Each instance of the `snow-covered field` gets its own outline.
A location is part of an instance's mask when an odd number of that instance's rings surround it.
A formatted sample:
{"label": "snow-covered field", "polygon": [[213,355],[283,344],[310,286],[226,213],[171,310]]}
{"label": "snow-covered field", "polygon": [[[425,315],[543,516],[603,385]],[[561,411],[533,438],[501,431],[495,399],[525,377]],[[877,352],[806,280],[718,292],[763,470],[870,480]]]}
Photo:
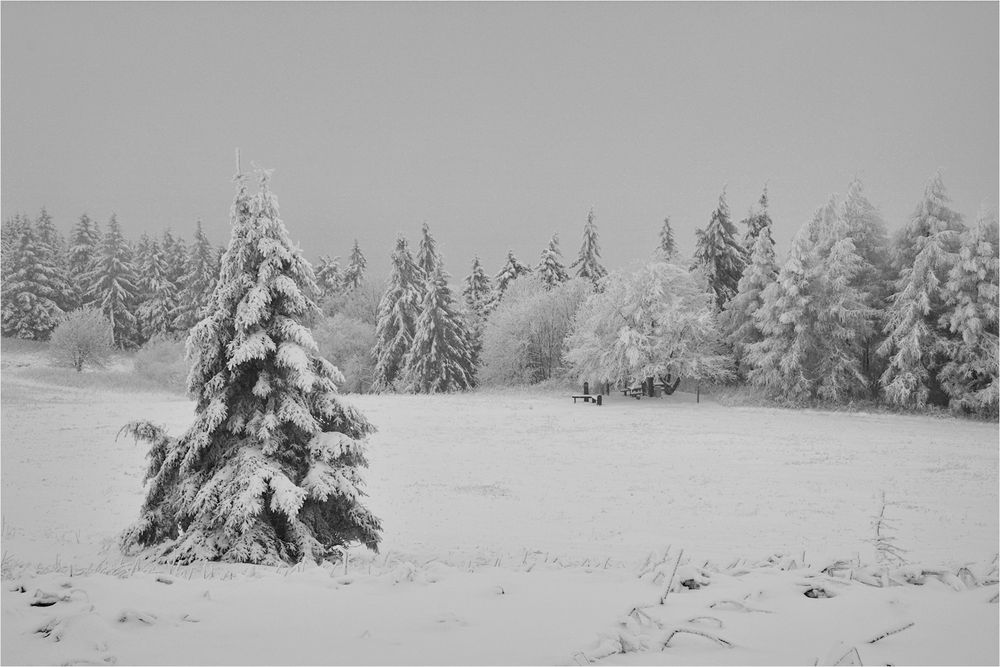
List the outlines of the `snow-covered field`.
{"label": "snow-covered field", "polygon": [[[190,421],[193,403],[175,395],[62,386],[32,371],[40,360],[5,353],[2,377],[3,663],[64,663],[70,661],[195,664],[353,663],[482,664],[574,663],[593,658],[616,664],[681,663],[834,663],[855,647],[863,663],[998,663],[995,555],[999,546],[997,424],[922,417],[725,407],[689,394],[637,401],[613,396],[604,407],[572,402],[564,393],[481,393],[446,396],[358,396],[351,399],[380,429],[370,442],[369,503],[384,522],[384,544],[379,556],[356,550],[345,565],[282,570],[205,564],[176,569],[121,558],[112,543],[116,533],[137,516],[145,449],[115,435],[132,418],[150,418],[178,431]],[[873,588],[871,536],[881,490],[885,490],[893,535],[917,569],[897,573],[925,584]],[[681,633],[659,650],[673,628],[705,631],[732,644],[730,648],[704,636]],[[666,604],[657,604],[684,549]],[[913,626],[869,645],[868,640],[912,622]],[[834,597],[810,598],[802,593],[818,586]],[[836,558],[851,561],[835,571],[819,572]],[[50,606],[30,606],[47,593],[58,601]],[[695,591],[679,585],[692,579],[707,584]]]}

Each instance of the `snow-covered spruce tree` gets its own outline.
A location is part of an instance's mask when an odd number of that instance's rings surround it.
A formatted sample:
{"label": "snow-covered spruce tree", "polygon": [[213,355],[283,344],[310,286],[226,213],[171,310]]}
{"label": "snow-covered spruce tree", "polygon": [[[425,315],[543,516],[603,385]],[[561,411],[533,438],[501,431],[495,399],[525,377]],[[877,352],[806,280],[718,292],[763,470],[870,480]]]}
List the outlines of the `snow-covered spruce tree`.
{"label": "snow-covered spruce tree", "polygon": [[355,239],[346,269],[344,271],[342,279],[343,289],[349,291],[356,289],[361,285],[364,277],[367,261],[359,246],[357,239]]}
{"label": "snow-covered spruce tree", "polygon": [[659,233],[659,241],[657,250],[661,258],[666,261],[671,261],[675,259],[677,254],[677,250],[673,232],[671,225],[669,216],[664,219],[663,224]]}
{"label": "snow-covered spruce tree", "polygon": [[562,262],[562,256],[559,247],[558,234],[554,234],[551,239],[547,247],[542,251],[540,261],[536,270],[542,282],[546,287],[551,288],[561,283],[565,282],[570,279]]}
{"label": "snow-covered spruce tree", "polygon": [[460,314],[456,310],[452,293],[440,257],[436,256],[432,274],[425,281],[423,301],[416,323],[414,338],[404,361],[403,383],[408,390],[420,393],[447,392],[471,388],[474,381],[474,361],[470,335]]}
{"label": "snow-covered spruce tree", "polygon": [[59,307],[60,291],[65,285],[58,266],[53,265],[51,256],[46,245],[39,239],[35,226],[26,220],[14,228],[16,235],[3,256],[3,280],[0,289],[0,329],[3,335],[27,339],[42,340],[47,339],[62,317],[64,311]]}
{"label": "snow-covered spruce tree", "polygon": [[[18,243],[18,239],[25,228],[31,226],[31,221],[27,216],[21,213],[16,214],[3,220],[0,232],[0,259],[6,261],[8,254]],[[0,267],[2,267],[2,261],[0,261]]]}
{"label": "snow-covered spruce tree", "polygon": [[88,301],[101,310],[112,325],[115,345],[120,348],[133,345],[137,342],[138,332],[136,312],[139,288],[131,249],[122,234],[116,216],[112,214],[108,227],[99,247],[92,269],[85,277],[88,286],[87,297]]}
{"label": "snow-covered spruce tree", "polygon": [[741,222],[746,228],[743,239],[742,247],[748,250],[752,249],[757,237],[764,228],[771,229],[772,222],[768,210],[769,200],[766,184],[756,207],[756,209],[751,210],[750,215]]}
{"label": "snow-covered spruce tree", "polygon": [[416,320],[420,311],[421,286],[419,282],[419,272],[410,253],[406,239],[400,235],[391,259],[391,271],[387,286],[380,301],[376,329],[376,343],[372,351],[375,362],[372,391],[383,391],[392,389],[402,374],[405,355],[409,352],[415,333]]}
{"label": "snow-covered spruce tree", "polygon": [[325,255],[320,257],[315,274],[316,282],[320,292],[320,297],[324,299],[340,293],[343,283],[343,273],[339,261],[339,257],[332,257]]}
{"label": "snow-covered spruce tree", "polygon": [[101,240],[98,224],[85,213],[80,218],[74,225],[70,235],[68,254],[68,275],[72,286],[77,295],[77,302],[81,305],[86,305],[85,276],[92,270]]}
{"label": "snow-covered spruce tree", "polygon": [[148,239],[144,235],[137,263],[138,277],[141,299],[136,311],[141,337],[144,341],[159,335],[166,335],[173,331],[174,314],[177,307],[177,296],[174,285],[168,278],[168,268],[166,259],[157,241]]}
{"label": "snow-covered spruce tree", "polygon": [[177,306],[172,314],[173,320],[172,326],[176,331],[187,332],[201,319],[212,297],[218,277],[218,270],[215,250],[203,231],[202,224],[198,219],[193,242],[189,249],[184,276],[182,280],[183,288],[177,299]]}
{"label": "snow-covered spruce tree", "polygon": [[885,339],[876,351],[887,359],[887,366],[880,379],[887,399],[894,404],[922,407],[929,402],[944,405],[948,399],[941,389],[937,374],[946,361],[944,354],[948,332],[940,328],[940,318],[946,312],[943,286],[956,260],[964,226],[959,215],[947,206],[947,199],[938,173],[927,185],[923,199],[901,234],[896,236],[895,259],[897,263],[911,261],[910,265],[903,267],[895,284],[896,290],[886,310]]}
{"label": "snow-covered spruce tree", "polygon": [[516,258],[511,250],[509,250],[506,262],[498,273],[495,278],[494,302],[491,308],[496,306],[500,301],[511,282],[523,275],[531,274],[531,269],[527,266],[523,264]]}
{"label": "snow-covered spruce tree", "polygon": [[485,273],[478,256],[474,256],[471,272],[466,278],[463,293],[467,307],[481,320],[485,320],[493,302],[493,290],[489,276]]}
{"label": "snow-covered spruce tree", "polygon": [[754,314],[754,323],[762,339],[744,346],[750,383],[794,400],[823,399],[838,401],[866,392],[866,383],[860,367],[860,346],[872,328],[872,314],[866,303],[866,294],[853,286],[852,282],[862,263],[849,236],[835,199],[831,199],[797,235],[791,255],[774,282],[763,290],[761,307]]}
{"label": "snow-covered spruce tree", "polygon": [[67,311],[78,307],[80,299],[78,294],[71,284],[68,269],[68,250],[65,239],[56,227],[50,214],[43,206],[35,223],[36,234],[47,265],[54,267],[59,284],[57,290],[56,302],[62,310]]}
{"label": "snow-covered spruce tree", "polygon": [[882,330],[885,324],[884,311],[887,300],[893,292],[888,239],[885,223],[877,208],[865,197],[861,181],[856,176],[850,184],[844,206],[843,216],[848,228],[848,234],[854,242],[857,251],[862,260],[862,264],[851,284],[868,294],[867,305],[872,310],[875,320],[872,334],[862,343],[861,356],[862,370],[867,378],[869,388],[874,395],[879,389],[879,379],[885,369],[884,361],[874,353],[883,339]]}
{"label": "snow-covered spruce tree", "polygon": [[188,252],[186,243],[182,237],[173,235],[170,229],[166,229],[163,235],[161,246],[166,268],[166,276],[178,293],[183,290],[183,281],[186,271]]}
{"label": "snow-covered spruce tree", "polygon": [[731,360],[722,347],[711,294],[697,274],[687,271],[673,263],[653,262],[634,273],[612,272],[602,284],[603,290],[590,296],[576,314],[574,328],[566,343],[566,358],[579,378],[595,381],[631,381],[669,374],[696,380],[724,380],[731,375]]}
{"label": "snow-covered spruce tree", "polygon": [[995,215],[981,214],[976,225],[963,235],[959,256],[949,273],[943,292],[946,308],[941,317],[941,325],[955,335],[945,343],[947,361],[940,370],[939,378],[953,409],[996,415],[1000,409],[998,402],[998,299],[1000,292],[998,288],[998,229]]}
{"label": "snow-covered spruce tree", "polygon": [[590,280],[596,289],[600,280],[607,275],[607,271],[600,262],[600,254],[594,209],[590,208],[584,230],[583,242],[577,260],[572,263],[570,268],[576,268],[576,276]]}
{"label": "snow-covered spruce tree", "polygon": [[187,342],[192,365],[188,389],[197,396],[196,419],[184,434],[174,439],[152,424],[137,421],[125,427],[129,433],[150,443],[147,493],[138,521],[121,536],[123,550],[162,544],[159,555],[168,561],[187,562],[198,559],[273,565],[327,557],[335,547],[357,541],[377,550],[381,525],[364,505],[360,468],[366,466],[364,438],[374,430],[363,416],[339,400],[336,387],[342,376],[336,368],[317,355],[315,343],[304,322],[319,312],[313,298],[317,290],[311,268],[291,242],[263,172],[258,195],[250,198],[243,175],[237,175],[237,194],[231,211],[233,230],[208,316],[196,325]]}
{"label": "snow-covered spruce tree", "polygon": [[729,208],[725,198],[725,190],[723,190],[716,208],[707,227],[703,230],[696,230],[695,265],[701,268],[714,294],[717,310],[721,310],[727,301],[735,295],[739,281],[746,264],[746,253],[736,237],[736,228],[730,220]]}
{"label": "snow-covered spruce tree", "polygon": [[763,304],[763,292],[778,276],[778,267],[775,260],[774,244],[769,226],[764,226],[758,232],[753,245],[749,263],[739,281],[736,295],[726,304],[719,320],[728,341],[733,347],[735,357],[742,367],[741,373],[746,371],[746,347],[761,340],[763,336],[753,317]]}
{"label": "snow-covered spruce tree", "polygon": [[423,223],[421,231],[421,236],[416,257],[416,265],[422,274],[424,280],[433,280],[441,260],[440,256],[437,250],[436,240],[432,237],[429,231],[429,227],[427,223]]}

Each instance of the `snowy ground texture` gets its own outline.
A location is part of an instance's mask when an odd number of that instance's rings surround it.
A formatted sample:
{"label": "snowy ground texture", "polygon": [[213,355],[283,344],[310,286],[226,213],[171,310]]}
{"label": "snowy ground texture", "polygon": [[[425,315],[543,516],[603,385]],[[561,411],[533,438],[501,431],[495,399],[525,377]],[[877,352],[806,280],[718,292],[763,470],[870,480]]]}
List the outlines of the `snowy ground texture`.
{"label": "snowy ground texture", "polygon": [[[115,437],[122,423],[147,417],[178,431],[191,420],[192,402],[167,394],[109,389],[118,379],[94,373],[91,384],[44,367],[41,358],[4,351],[2,377],[2,493],[3,532],[2,663],[256,664],[998,664],[998,454],[996,424],[919,417],[729,408],[685,394],[639,401],[614,397],[602,408],[574,402],[562,394],[484,393],[449,396],[359,396],[352,399],[381,429],[370,442],[369,503],[385,524],[381,554],[355,550],[346,564],[276,568],[203,564],[178,568],[120,557],[112,540],[138,513],[145,448]],[[891,533],[911,564],[882,576],[870,541],[881,489],[886,492]]]}

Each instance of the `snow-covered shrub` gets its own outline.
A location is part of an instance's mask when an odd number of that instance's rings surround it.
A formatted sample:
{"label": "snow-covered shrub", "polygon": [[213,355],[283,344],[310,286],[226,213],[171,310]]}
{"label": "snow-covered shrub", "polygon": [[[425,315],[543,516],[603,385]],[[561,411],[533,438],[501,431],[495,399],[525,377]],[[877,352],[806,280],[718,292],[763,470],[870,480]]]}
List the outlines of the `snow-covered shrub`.
{"label": "snow-covered shrub", "polygon": [[374,363],[371,352],[375,342],[375,325],[342,313],[338,313],[332,317],[322,319],[314,328],[314,335],[320,354],[338,368],[344,376],[344,380],[339,386],[340,391],[360,393],[370,391],[373,379]]}
{"label": "snow-covered shrub", "polygon": [[101,367],[110,355],[113,343],[113,331],[110,323],[100,311],[94,308],[83,308],[71,312],[64,316],[52,333],[49,347],[50,353],[57,364],[73,367],[77,372],[81,372],[85,364]]}
{"label": "snow-covered shrub", "polygon": [[157,335],[150,339],[135,353],[134,366],[136,374],[166,388],[182,392],[185,391],[189,369],[186,359],[184,341],[176,338],[164,335]]}
{"label": "snow-covered shrub", "polygon": [[558,376],[565,368],[563,357],[565,340],[571,329],[574,316],[582,303],[593,290],[592,282],[586,278],[574,279],[549,287],[538,277],[525,277],[512,282],[499,304],[486,323],[483,333],[481,357],[483,365],[480,376],[485,384],[521,384],[538,382]]}
{"label": "snow-covered shrub", "polygon": [[731,376],[731,361],[722,346],[715,316],[713,294],[697,275],[669,262],[654,262],[633,273],[617,271],[610,274],[602,281],[603,292],[592,295],[578,310],[573,331],[567,341],[567,358],[578,378],[598,381],[629,381],[668,374],[700,380],[723,380]]}

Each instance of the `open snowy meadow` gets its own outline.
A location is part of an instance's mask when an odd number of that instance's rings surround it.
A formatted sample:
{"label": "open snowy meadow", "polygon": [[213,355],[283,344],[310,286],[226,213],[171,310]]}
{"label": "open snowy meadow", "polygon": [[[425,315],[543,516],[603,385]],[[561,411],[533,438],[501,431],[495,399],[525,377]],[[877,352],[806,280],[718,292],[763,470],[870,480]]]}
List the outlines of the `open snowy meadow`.
{"label": "open snowy meadow", "polygon": [[[370,440],[369,505],[384,523],[381,553],[355,548],[344,563],[276,568],[201,563],[177,568],[120,556],[114,538],[136,517],[141,500],[145,447],[115,435],[128,419],[151,418],[176,433],[190,422],[194,404],[181,396],[138,389],[126,367],[82,374],[48,368],[39,353],[4,350],[2,375],[3,663],[106,664],[708,664],[996,664],[998,660],[997,550],[998,538],[997,424],[946,418],[729,407],[686,393],[639,401],[612,396],[604,406],[572,402],[567,392],[488,392],[432,396],[368,395],[349,397],[380,429]],[[872,540],[884,490],[889,534],[910,565],[880,570]]]}

